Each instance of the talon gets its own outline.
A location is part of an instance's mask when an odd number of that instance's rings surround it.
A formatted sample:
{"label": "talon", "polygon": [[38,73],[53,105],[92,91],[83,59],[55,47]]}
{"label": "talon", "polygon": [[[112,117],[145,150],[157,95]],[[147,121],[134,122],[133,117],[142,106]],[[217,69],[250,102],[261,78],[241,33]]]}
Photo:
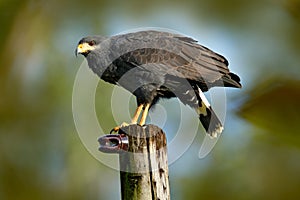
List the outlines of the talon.
{"label": "talon", "polygon": [[[111,134],[119,132],[119,130],[123,127],[129,126],[131,124],[137,124],[144,127],[145,123],[147,117],[148,111],[150,107],[150,104],[145,104],[147,105],[141,104],[137,107],[137,108],[135,112],[134,117],[132,119],[130,124],[124,122],[119,126],[114,127],[110,132],[110,134]],[[144,111],[143,111],[141,119],[139,123],[137,122],[140,115],[143,109],[144,107]]]}
{"label": "talon", "polygon": [[115,128],[111,129],[110,134],[112,134],[118,132],[120,130],[120,126],[116,126],[118,127],[113,127]]}
{"label": "talon", "polygon": [[124,122],[119,126],[117,126],[113,128],[110,132],[110,134],[118,132],[122,127],[130,126],[129,125],[129,124]]}

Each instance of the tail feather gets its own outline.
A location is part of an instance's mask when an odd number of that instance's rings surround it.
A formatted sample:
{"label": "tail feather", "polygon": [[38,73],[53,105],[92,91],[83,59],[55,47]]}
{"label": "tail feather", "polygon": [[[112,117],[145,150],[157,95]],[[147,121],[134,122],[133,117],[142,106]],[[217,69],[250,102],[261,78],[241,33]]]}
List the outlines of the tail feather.
{"label": "tail feather", "polygon": [[213,138],[219,137],[217,136],[220,135],[223,130],[223,127],[221,122],[211,107],[208,101],[203,93],[199,87],[199,95],[201,100],[199,103],[199,107],[197,108],[197,112],[199,115],[200,122],[201,122],[207,133],[209,135]]}

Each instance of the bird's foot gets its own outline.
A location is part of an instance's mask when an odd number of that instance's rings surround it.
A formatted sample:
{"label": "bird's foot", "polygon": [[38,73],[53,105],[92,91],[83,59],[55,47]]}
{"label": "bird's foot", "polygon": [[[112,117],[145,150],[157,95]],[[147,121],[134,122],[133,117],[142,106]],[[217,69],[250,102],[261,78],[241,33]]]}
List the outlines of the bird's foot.
{"label": "bird's foot", "polygon": [[110,132],[110,134],[115,133],[116,133],[123,127],[125,127],[131,125],[125,122],[124,122],[119,126],[117,126],[113,128]]}

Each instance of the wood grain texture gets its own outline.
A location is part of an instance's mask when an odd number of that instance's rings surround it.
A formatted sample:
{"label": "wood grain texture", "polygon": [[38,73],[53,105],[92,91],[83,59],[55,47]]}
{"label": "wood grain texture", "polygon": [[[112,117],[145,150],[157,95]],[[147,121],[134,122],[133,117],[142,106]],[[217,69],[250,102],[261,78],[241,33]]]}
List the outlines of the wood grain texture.
{"label": "wood grain texture", "polygon": [[119,133],[125,133],[128,137],[128,151],[121,152],[119,157],[120,165],[121,193],[122,200],[146,200],[150,199],[161,200],[166,200],[170,199],[167,157],[167,146],[165,133],[158,127],[153,125],[142,126],[136,125],[131,125],[121,129]]}

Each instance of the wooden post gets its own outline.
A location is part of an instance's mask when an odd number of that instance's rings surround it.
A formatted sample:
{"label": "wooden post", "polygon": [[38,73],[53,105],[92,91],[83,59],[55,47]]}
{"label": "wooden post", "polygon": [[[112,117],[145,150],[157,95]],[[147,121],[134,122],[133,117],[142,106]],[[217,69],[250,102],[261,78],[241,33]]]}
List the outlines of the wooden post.
{"label": "wooden post", "polygon": [[[120,140],[116,140],[114,136],[109,136],[115,139],[109,142],[102,142],[102,146],[105,144],[113,144],[113,148],[126,146],[126,150],[118,150],[119,155],[120,167],[121,194],[122,200],[170,200],[170,195],[167,158],[167,145],[165,133],[158,127],[153,125],[147,125],[142,127],[138,125],[131,125],[122,128],[119,132],[119,137],[126,135],[126,145],[122,145]],[[100,151],[106,152],[111,152],[111,148],[107,151],[100,147]],[[100,138],[99,141],[101,146]]]}
{"label": "wooden post", "polygon": [[167,150],[166,137],[163,131],[159,127],[152,125],[148,125],[143,127],[136,125],[131,125],[121,129],[119,133],[128,135],[128,152],[121,152],[119,157],[120,165],[120,172],[121,186],[122,200],[159,200],[170,200],[169,189],[167,154]]}

